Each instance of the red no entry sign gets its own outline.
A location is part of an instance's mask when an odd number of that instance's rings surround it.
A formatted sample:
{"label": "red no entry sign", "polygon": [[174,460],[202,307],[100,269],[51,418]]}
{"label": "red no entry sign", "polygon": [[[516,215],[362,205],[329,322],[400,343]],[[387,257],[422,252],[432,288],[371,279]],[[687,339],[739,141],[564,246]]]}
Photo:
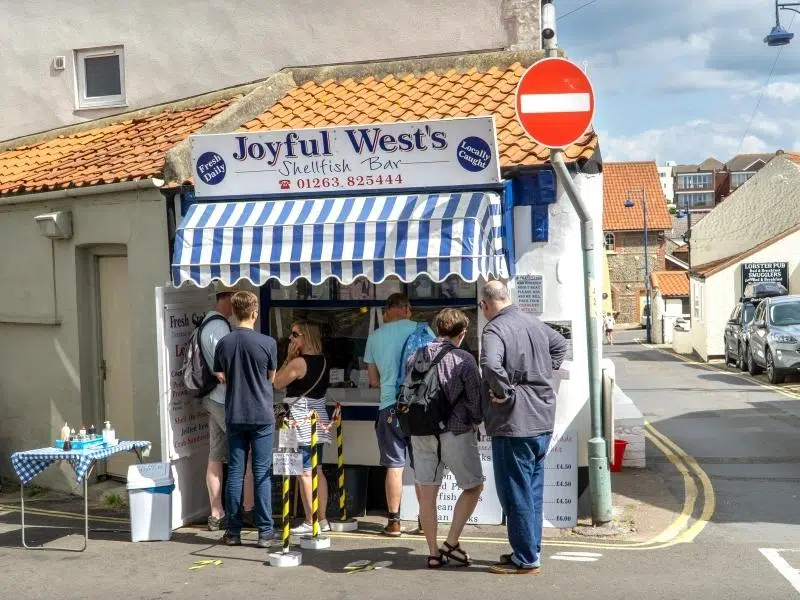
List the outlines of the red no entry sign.
{"label": "red no entry sign", "polygon": [[584,72],[576,65],[568,60],[556,57],[543,59],[532,65],[523,75],[518,84],[516,95],[516,112],[520,123],[527,134],[538,143],[551,148],[561,148],[569,146],[581,138],[590,126],[594,113],[594,95],[590,81]]}

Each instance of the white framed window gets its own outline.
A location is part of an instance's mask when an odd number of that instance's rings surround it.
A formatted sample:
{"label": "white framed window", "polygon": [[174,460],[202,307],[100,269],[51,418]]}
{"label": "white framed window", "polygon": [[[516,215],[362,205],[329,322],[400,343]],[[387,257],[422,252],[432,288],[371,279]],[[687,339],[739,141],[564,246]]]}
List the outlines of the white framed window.
{"label": "white framed window", "polygon": [[81,109],[87,109],[126,106],[124,62],[124,49],[122,45],[74,50],[76,81],[76,108]]}
{"label": "white framed window", "polygon": [[616,244],[615,235],[612,233],[606,233],[604,237],[604,242],[605,250],[612,252],[616,251]]}
{"label": "white framed window", "polygon": [[692,317],[700,322],[703,322],[703,298],[702,298],[704,287],[701,283],[693,282],[693,312]]}

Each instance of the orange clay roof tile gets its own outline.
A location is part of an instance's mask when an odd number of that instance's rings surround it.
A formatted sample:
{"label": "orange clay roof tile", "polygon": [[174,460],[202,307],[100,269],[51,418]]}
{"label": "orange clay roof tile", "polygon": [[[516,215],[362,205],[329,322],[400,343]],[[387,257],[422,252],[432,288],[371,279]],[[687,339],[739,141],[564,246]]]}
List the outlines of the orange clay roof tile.
{"label": "orange clay roof tile", "polygon": [[[648,162],[635,162],[605,163],[603,169],[603,197],[604,201],[603,222],[603,231],[642,231],[644,223],[642,200],[642,189],[646,195],[648,228],[652,230],[667,230],[672,228],[672,220],[669,213],[655,161]],[[634,203],[634,207],[625,207],[625,201],[631,199]]]}
{"label": "orange clay roof tile", "polygon": [[650,274],[652,288],[658,289],[663,297],[687,297],[690,295],[689,282],[689,274],[685,271],[658,271]]}
{"label": "orange clay roof tile", "polygon": [[[379,80],[369,77],[356,82],[350,79],[319,84],[311,82],[289,92],[275,105],[242,127],[248,130],[286,128],[286,114],[292,115],[291,127],[302,127],[416,120],[422,118],[434,118],[495,115],[502,166],[545,164],[549,159],[548,149],[533,143],[522,131],[515,117],[514,92],[525,67],[517,63],[504,69],[493,66],[487,70],[469,69],[465,74],[452,69],[441,75],[431,71],[419,76],[411,74],[388,75]],[[571,161],[590,157],[597,148],[597,138],[593,132],[588,132],[580,141],[565,151],[565,158]],[[331,96],[320,102],[319,92],[323,87]]]}
{"label": "orange clay roof tile", "polygon": [[59,134],[50,139],[0,152],[0,196],[16,193],[35,192],[155,177],[162,173],[165,153],[190,133],[197,130],[209,119],[229,106],[233,99],[228,99],[205,106],[161,112],[144,118],[130,119],[67,135]]}

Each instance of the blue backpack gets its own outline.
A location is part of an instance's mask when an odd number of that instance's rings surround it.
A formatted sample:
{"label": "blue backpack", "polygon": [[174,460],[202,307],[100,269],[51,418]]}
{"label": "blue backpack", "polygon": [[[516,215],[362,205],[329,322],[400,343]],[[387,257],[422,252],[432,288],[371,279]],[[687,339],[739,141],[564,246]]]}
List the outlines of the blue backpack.
{"label": "blue backpack", "polygon": [[397,391],[400,392],[400,387],[406,379],[407,371],[407,364],[409,359],[417,350],[426,346],[435,339],[426,323],[418,323],[416,328],[408,337],[403,347],[397,381]]}

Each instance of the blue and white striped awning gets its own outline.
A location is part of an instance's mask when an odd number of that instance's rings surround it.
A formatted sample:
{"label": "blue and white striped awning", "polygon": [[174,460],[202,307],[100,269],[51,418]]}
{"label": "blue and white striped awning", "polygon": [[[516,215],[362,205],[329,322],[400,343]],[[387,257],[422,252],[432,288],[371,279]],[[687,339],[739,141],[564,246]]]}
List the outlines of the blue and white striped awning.
{"label": "blue and white striped awning", "polygon": [[441,194],[307,199],[303,200],[247,201],[192,205],[176,233],[172,277],[175,286],[191,281],[202,288],[217,280],[230,286],[245,278],[259,287],[272,278],[287,286],[303,276],[315,285],[332,276],[346,285],[363,275],[376,284],[393,274],[407,283],[424,273],[437,282],[455,274],[470,282],[481,276],[509,277],[503,249],[501,198],[495,193],[476,192]]}

